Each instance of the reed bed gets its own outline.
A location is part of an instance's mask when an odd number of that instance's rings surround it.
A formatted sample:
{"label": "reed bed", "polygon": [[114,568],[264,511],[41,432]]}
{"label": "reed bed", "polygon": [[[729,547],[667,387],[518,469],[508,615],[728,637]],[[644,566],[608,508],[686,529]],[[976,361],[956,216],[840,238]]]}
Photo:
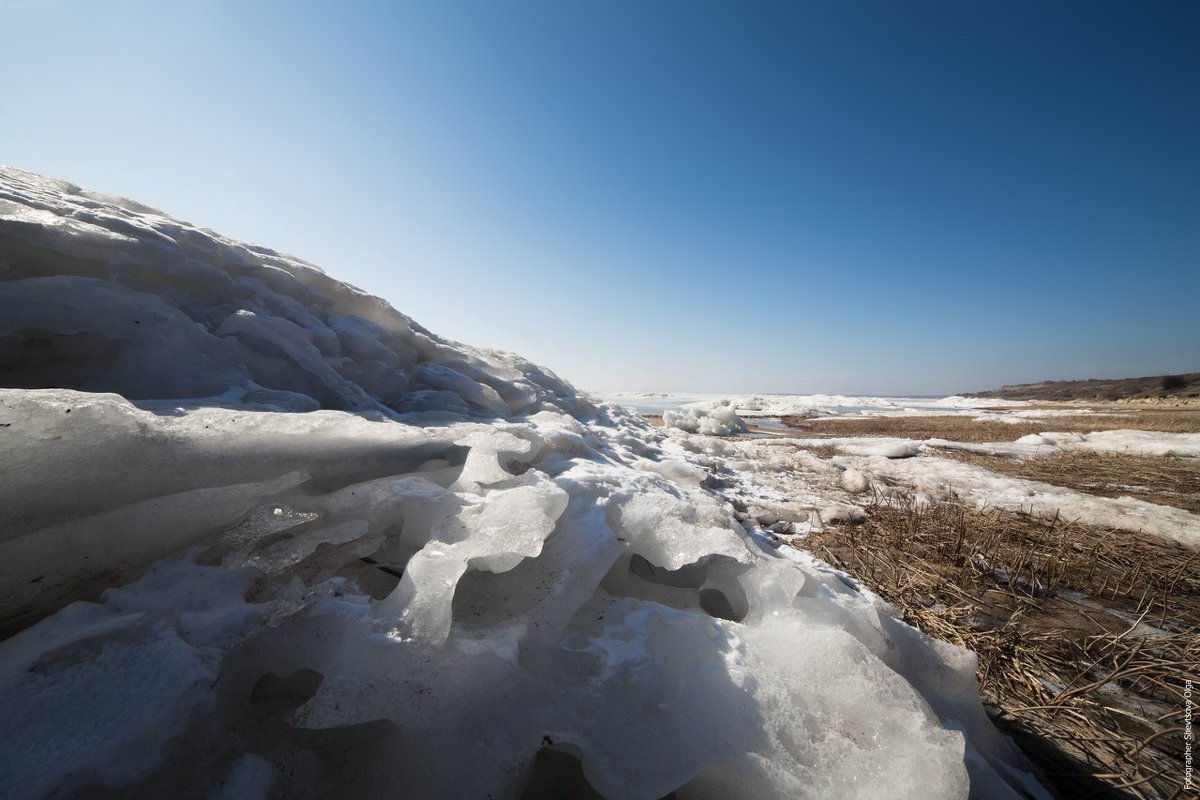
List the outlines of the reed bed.
{"label": "reed bed", "polygon": [[1069,450],[1025,458],[1016,458],[976,453],[948,448],[937,448],[937,455],[958,460],[996,472],[1065,487],[1090,494],[1109,497],[1130,496],[1160,504],[1170,505],[1200,515],[1200,459],[1170,456],[1140,456],[1127,454]]}
{"label": "reed bed", "polygon": [[981,695],[998,725],[1010,733],[1042,771],[1048,783],[1062,798],[1170,798],[1182,795],[1182,725],[1184,680],[1200,681],[1200,555],[1151,536],[1078,525],[1063,519],[1044,520],[992,509],[976,510],[955,502],[926,504],[909,490],[892,488],[874,493],[864,524],[832,526],[794,542],[861,580],[894,606],[901,618],[931,635],[977,652]]}
{"label": "reed bed", "polygon": [[1117,409],[1106,408],[1094,413],[1072,416],[1054,416],[1043,419],[1018,422],[1004,422],[957,415],[817,419],[801,416],[783,416],[781,421],[790,428],[792,435],[842,437],[873,436],[918,439],[939,438],[967,442],[988,442],[1011,441],[1028,434],[1046,432],[1088,432],[1123,429],[1174,432],[1200,432],[1200,406],[1191,406],[1178,409],[1160,410],[1130,406]]}

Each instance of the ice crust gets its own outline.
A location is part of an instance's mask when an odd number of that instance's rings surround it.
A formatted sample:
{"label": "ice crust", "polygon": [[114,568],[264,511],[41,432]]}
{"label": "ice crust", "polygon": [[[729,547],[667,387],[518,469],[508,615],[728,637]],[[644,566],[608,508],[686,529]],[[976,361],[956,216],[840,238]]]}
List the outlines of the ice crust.
{"label": "ice crust", "polygon": [[[1200,434],[1114,430],[1085,433],[1044,433],[1025,436],[1013,442],[979,443],[931,439],[922,441],[881,437],[802,439],[777,440],[772,449],[833,445],[843,454],[830,462],[841,472],[839,484],[852,495],[864,492],[878,479],[913,488],[925,499],[944,500],[953,496],[981,508],[995,508],[1049,518],[1059,517],[1095,526],[1151,533],[1191,548],[1200,548],[1200,516],[1187,511],[1126,496],[1108,498],[1036,481],[1007,476],[955,460],[935,456],[932,447],[958,449],[1016,458],[1035,456],[1066,449],[1076,449],[1147,456],[1200,457]],[[763,456],[760,446],[743,442],[738,445],[743,455],[731,462],[752,471],[761,470],[761,465],[780,461],[778,456]]]}
{"label": "ice crust", "polygon": [[903,461],[888,460],[875,456],[855,465],[874,475],[887,477],[913,487],[927,497],[942,500],[954,495],[972,505],[1024,512],[1047,518],[1057,517],[1090,525],[1151,533],[1191,548],[1200,548],[1200,516],[1180,509],[1126,496],[1112,498],[1092,495],[1044,483],[1001,475],[951,459],[930,457]]}
{"label": "ice crust", "polygon": [[[713,487],[732,450],[668,438],[619,406],[596,406],[549,373],[514,356],[445,343],[386,306],[298,260],[220,237],[134,203],[12,170],[0,171],[0,347],[5,348],[0,401],[0,673],[0,796],[11,798],[188,796],[233,798],[518,797],[566,760],[578,764],[591,788],[608,798],[1044,797],[1015,747],[992,727],[978,699],[973,654],[929,639],[892,618],[876,597],[827,565],[775,542]],[[847,488],[869,486],[870,475],[846,473]]]}
{"label": "ice crust", "polygon": [[[799,534],[833,521],[864,517],[861,494],[868,491],[914,491],[919,502],[961,501],[974,506],[1076,521],[1087,525],[1154,534],[1189,548],[1200,548],[1200,516],[1181,509],[1126,496],[1106,497],[1046,483],[1009,476],[938,455],[938,448],[956,448],[1014,457],[1032,456],[1067,448],[1188,457],[1197,435],[1136,431],[1104,431],[1089,433],[1045,433],[1007,443],[962,443],[936,439],[920,441],[880,437],[806,439],[791,437],[724,440],[679,433],[684,450],[702,456],[727,487],[726,494],[752,507],[752,515],[787,521],[790,530]],[[819,458],[806,450],[814,446],[834,446],[840,454],[828,459]]]}
{"label": "ice crust", "polygon": [[1012,457],[1033,456],[1066,449],[1077,449],[1103,453],[1117,453],[1142,456],[1200,457],[1200,434],[1133,430],[1107,430],[1084,433],[1076,432],[1047,432],[1027,435],[1008,443],[960,443],[930,440],[930,444]]}

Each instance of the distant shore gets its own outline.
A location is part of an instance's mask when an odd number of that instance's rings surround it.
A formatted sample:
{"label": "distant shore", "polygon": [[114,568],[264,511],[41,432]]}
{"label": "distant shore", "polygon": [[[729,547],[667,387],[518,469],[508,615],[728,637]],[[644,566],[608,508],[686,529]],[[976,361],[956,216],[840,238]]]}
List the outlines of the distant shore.
{"label": "distant shore", "polygon": [[1002,386],[998,389],[962,393],[966,397],[991,398],[1014,400],[1073,400],[1101,401],[1171,399],[1200,399],[1200,372],[1116,379],[1099,379],[1046,381],[1034,383]]}

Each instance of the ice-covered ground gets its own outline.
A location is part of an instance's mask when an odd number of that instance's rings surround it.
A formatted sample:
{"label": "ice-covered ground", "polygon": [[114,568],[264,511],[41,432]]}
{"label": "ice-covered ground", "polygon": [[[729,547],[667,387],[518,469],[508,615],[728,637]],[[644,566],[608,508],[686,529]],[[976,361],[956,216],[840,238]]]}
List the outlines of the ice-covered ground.
{"label": "ice-covered ground", "polygon": [[[992,727],[977,696],[974,656],[900,624],[858,583],[776,540],[733,505],[721,475],[737,474],[779,503],[853,496],[850,470],[796,450],[771,454],[767,444],[656,430],[619,406],[596,405],[549,372],[519,358],[441,340],[386,305],[289,256],[232,241],[132,202],[6,168],[0,172],[0,567],[0,797],[511,797],[575,758],[593,789],[610,798],[1044,797],[1016,748]],[[772,457],[809,470],[814,480],[784,492],[769,487]]]}
{"label": "ice-covered ground", "polygon": [[773,426],[783,416],[797,416],[813,419],[891,417],[904,416],[960,416],[982,421],[1019,423],[1062,416],[1080,416],[1094,413],[1087,409],[1031,407],[1029,402],[954,396],[935,398],[854,396],[817,394],[803,395],[742,395],[620,392],[604,396],[608,401],[644,415],[662,415],[665,426],[687,432],[726,435],[744,430],[744,419]]}
{"label": "ice-covered ground", "polygon": [[[940,439],[916,440],[886,437],[780,438],[769,441],[706,442],[704,450],[732,460],[735,470],[752,478],[751,483],[776,485],[779,492],[795,497],[797,490],[790,472],[799,464],[803,472],[815,464],[836,479],[831,483],[854,494],[867,491],[873,484],[882,488],[896,485],[916,489],[924,499],[945,500],[954,497],[980,508],[995,508],[1049,518],[1058,517],[1094,526],[1152,533],[1191,548],[1200,547],[1200,517],[1178,508],[1129,497],[1108,498],[1002,474],[937,455],[936,448],[957,449],[1013,457],[1027,457],[1073,449],[1146,456],[1200,457],[1200,434],[1117,430],[1086,433],[1047,433],[1029,435],[1008,443],[958,443]],[[834,446],[841,454],[831,459],[815,459],[805,448]],[[820,501],[837,496],[827,492],[809,500],[813,516],[820,516]],[[828,506],[836,515],[839,503]],[[771,475],[783,476],[777,482]]]}
{"label": "ice-covered ground", "polygon": [[[1018,458],[1072,449],[1143,456],[1200,458],[1200,434],[1131,430],[1110,430],[1090,432],[1046,432],[1023,436],[1011,442],[964,443],[938,439],[916,440],[887,437],[793,437],[769,443],[705,443],[703,451],[731,456],[734,472],[759,474],[752,482],[759,490],[774,483],[760,474],[790,470],[794,463],[780,460],[782,453],[818,446],[836,448],[843,454],[827,464],[851,477],[832,488],[864,492],[874,483],[915,488],[926,499],[945,499],[953,495],[973,505],[1068,519],[1090,525],[1149,532],[1190,547],[1200,547],[1200,517],[1183,510],[1130,497],[1104,498],[1042,483],[1002,475],[933,454],[930,447],[954,449]],[[770,433],[778,417],[797,413],[814,418],[953,415],[984,421],[1021,422],[1094,413],[1085,408],[1028,408],[1028,402],[950,396],[938,399],[797,395],[746,395],[736,396],[625,392],[609,398],[641,414],[662,413],[665,428],[686,433],[725,436],[745,431],[743,418],[766,423]],[[797,486],[789,476],[774,491],[794,498],[806,496],[811,519],[845,514],[847,497],[831,503],[829,493],[812,495],[810,486]],[[810,457],[801,451],[800,461]]]}
{"label": "ice-covered ground", "polygon": [[[714,468],[733,475],[741,498],[756,510],[799,523],[795,528],[800,533],[830,521],[864,514],[858,496],[875,488],[886,493],[897,487],[915,490],[922,501],[956,500],[980,508],[992,508],[1072,521],[1088,525],[1155,534],[1188,547],[1200,548],[1200,516],[1172,507],[1130,497],[1102,497],[1036,481],[1004,475],[938,455],[929,445],[961,447],[1002,453],[1010,446],[1022,455],[1036,452],[1012,445],[950,443],[942,440],[917,441],[891,438],[849,438],[803,439],[784,437],[762,440],[720,440],[710,436],[685,439],[685,446],[713,459]],[[840,454],[828,459],[815,456],[806,447],[836,447]],[[1125,439],[1116,435],[1106,438],[1115,447]],[[1140,435],[1145,432],[1122,431],[1105,433]],[[1198,434],[1183,434],[1194,441],[1200,438]],[[1039,452],[1051,452],[1044,444]]]}
{"label": "ice-covered ground", "polygon": [[604,396],[610,402],[622,405],[640,414],[661,414],[664,410],[733,408],[741,417],[777,417],[796,415],[817,418],[944,415],[978,416],[994,409],[1006,418],[1027,416],[1043,417],[1066,413],[1087,413],[1073,410],[1029,410],[1027,402],[963,397],[920,398],[831,395],[818,394],[798,395],[767,394],[759,395],[741,395],[620,392]]}
{"label": "ice-covered ground", "polygon": [[1172,456],[1193,458],[1200,457],[1200,434],[1133,430],[1108,430],[1085,433],[1073,432],[1046,432],[1024,436],[1010,443],[960,443],[931,439],[930,444],[982,453],[1013,457],[1032,456],[1062,450],[1074,449],[1105,453],[1118,453],[1131,455],[1165,457]]}

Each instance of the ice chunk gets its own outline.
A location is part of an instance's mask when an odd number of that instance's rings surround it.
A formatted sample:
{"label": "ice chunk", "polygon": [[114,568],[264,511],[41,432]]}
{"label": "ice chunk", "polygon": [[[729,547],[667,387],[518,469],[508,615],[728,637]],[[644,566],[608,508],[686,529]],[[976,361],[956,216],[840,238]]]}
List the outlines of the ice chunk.
{"label": "ice chunk", "polygon": [[663,413],[664,426],[692,433],[715,436],[724,436],[746,431],[745,423],[737,414],[733,407],[726,406],[714,408],[677,410],[666,409]]}
{"label": "ice chunk", "polygon": [[159,764],[167,741],[182,732],[191,712],[209,700],[220,659],[216,648],[234,643],[255,627],[262,611],[243,603],[241,596],[253,576],[249,572],[199,567],[184,561],[160,564],[137,584],[111,594],[104,605],[79,603],[0,644],[0,694],[6,710],[0,717],[0,795],[9,798],[38,798],[61,790],[95,784],[118,787],[137,782]]}
{"label": "ice chunk", "polygon": [[452,610],[451,603],[458,581],[469,569],[502,572],[512,569],[524,558],[539,555],[544,541],[567,506],[568,494],[547,480],[534,474],[524,485],[489,492],[482,501],[471,499],[452,520],[447,519],[431,531],[432,539],[409,561],[397,589],[381,604],[381,614],[398,618],[398,627],[405,634],[437,642],[445,639],[450,630]]}
{"label": "ice chunk", "polygon": [[272,481],[192,490],[134,503],[112,511],[64,523],[0,542],[0,598],[7,615],[37,616],[79,593],[84,593],[97,580],[109,581],[134,575],[153,560],[178,551],[219,529],[230,526],[265,499],[307,480],[305,472],[290,473]]}
{"label": "ice chunk", "polygon": [[646,491],[616,502],[610,507],[609,522],[618,535],[627,541],[632,551],[659,567],[674,570],[711,555],[724,555],[740,561],[749,561],[750,554],[741,536],[716,504],[701,494],[685,500],[664,492]]}
{"label": "ice chunk", "polygon": [[503,414],[509,412],[509,407],[492,387],[477,383],[465,375],[444,364],[420,364],[414,372],[414,378],[430,388],[454,392],[469,404],[485,411]]}
{"label": "ice chunk", "polygon": [[478,430],[458,440],[456,444],[469,448],[467,458],[455,488],[464,491],[481,492],[483,487],[511,478],[513,474],[506,466],[510,460],[530,452],[532,443],[509,432],[488,430]]}
{"label": "ice chunk", "polygon": [[673,459],[656,461],[648,459],[639,459],[635,462],[637,468],[658,474],[682,486],[689,487],[698,487],[710,474],[708,470],[694,464]]}
{"label": "ice chunk", "polygon": [[857,469],[849,468],[844,471],[841,478],[842,484],[847,491],[855,494],[864,492],[869,489],[871,484],[869,476],[865,473]]}
{"label": "ice chunk", "polygon": [[203,689],[216,677],[212,669],[170,629],[155,625],[130,642],[111,636],[88,647],[80,645],[73,659],[62,658],[36,672],[27,673],[20,681],[0,688],[5,697],[5,714],[0,715],[0,734],[5,744],[0,750],[0,794],[9,798],[43,797],[63,781],[79,780],[80,774],[103,784],[124,785],[147,773],[158,761],[165,741],[180,731],[189,709],[204,697]]}
{"label": "ice chunk", "polygon": [[[749,671],[757,678],[765,729],[774,750],[763,754],[792,775],[790,783],[806,797],[886,797],[958,798],[968,796],[968,778],[964,765],[964,743],[962,733],[942,727],[920,696],[906,680],[871,656],[862,643],[844,629],[815,627],[794,616],[765,628],[751,628],[740,633],[747,645]],[[914,748],[923,753],[919,760],[908,757]],[[805,641],[803,649],[795,648],[796,641]]]}

